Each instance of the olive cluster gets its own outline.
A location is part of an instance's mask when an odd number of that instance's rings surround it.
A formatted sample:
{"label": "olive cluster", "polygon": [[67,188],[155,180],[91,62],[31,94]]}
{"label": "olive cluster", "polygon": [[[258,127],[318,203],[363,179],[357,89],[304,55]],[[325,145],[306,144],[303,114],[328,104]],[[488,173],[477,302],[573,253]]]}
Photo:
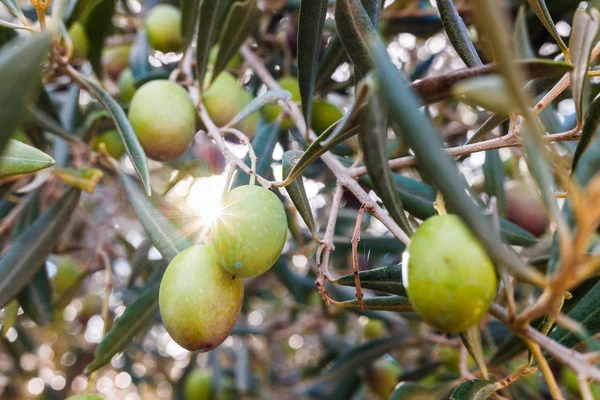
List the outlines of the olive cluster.
{"label": "olive cluster", "polygon": [[159,305],[164,324],[171,337],[180,345],[189,350],[209,351],[220,345],[229,335],[234,326],[242,306],[244,290],[242,278],[252,278],[264,273],[277,261],[285,245],[287,234],[287,219],[282,203],[273,192],[255,185],[245,185],[233,189],[224,196],[220,215],[213,228],[209,244],[193,246],[179,253],[170,263],[162,279],[159,296]]}

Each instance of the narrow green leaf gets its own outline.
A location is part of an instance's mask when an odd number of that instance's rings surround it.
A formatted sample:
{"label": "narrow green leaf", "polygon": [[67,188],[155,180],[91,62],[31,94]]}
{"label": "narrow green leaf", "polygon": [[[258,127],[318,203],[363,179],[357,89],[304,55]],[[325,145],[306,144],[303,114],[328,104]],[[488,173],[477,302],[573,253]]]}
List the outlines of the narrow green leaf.
{"label": "narrow green leaf", "polygon": [[544,0],[527,0],[530,5],[539,19],[550,34],[555,40],[563,53],[567,54],[568,50],[566,45],[559,34]]}
{"label": "narrow green leaf", "polygon": [[458,13],[454,5],[452,0],[438,0],[436,3],[444,29],[454,49],[468,67],[474,67],[482,64],[481,60],[471,40],[469,32],[465,25],[463,20]]}
{"label": "narrow green leaf", "polygon": [[18,18],[22,21],[26,20],[22,11],[16,0],[0,0],[12,14]]}
{"label": "narrow green leaf", "polygon": [[166,217],[158,210],[153,201],[143,194],[134,180],[119,168],[118,173],[122,184],[132,207],[150,240],[166,261],[169,262],[181,251],[192,246],[183,231],[179,229]]}
{"label": "narrow green leaf", "polygon": [[499,155],[498,150],[490,150],[485,152],[485,160],[483,168],[484,176],[484,184],[485,192],[491,197],[496,197],[496,204],[499,217],[506,217],[507,211],[506,198],[504,188],[504,170],[503,163]]}
{"label": "narrow green leaf", "polygon": [[535,52],[533,49],[529,35],[525,5],[520,5],[515,22],[513,42],[516,57],[519,59],[535,58]]}
{"label": "narrow green leaf", "polygon": [[134,80],[137,80],[148,75],[151,71],[151,66],[149,62],[150,47],[145,29],[141,28],[136,34],[129,56],[129,65],[131,69]]}
{"label": "narrow green leaf", "polygon": [[40,34],[30,37],[19,37],[8,42],[0,51],[0,77],[10,77],[10,79],[0,79],[0,118],[0,153],[2,151],[15,130],[26,108],[25,105],[31,92],[39,83],[41,64],[47,55],[52,37],[47,34]]}
{"label": "narrow green leaf", "polygon": [[336,70],[347,58],[346,52],[338,35],[336,34],[331,39],[323,55],[318,67],[315,84],[315,89],[320,90],[330,81],[331,77]]}
{"label": "narrow green leaf", "polygon": [[181,23],[181,28],[182,36],[184,39],[180,50],[187,53],[194,36],[196,24],[197,24],[199,11],[199,5],[202,0],[180,0],[179,4],[182,16]]}
{"label": "narrow green leaf", "polygon": [[0,333],[1,337],[5,338],[10,328],[14,326],[16,322],[18,314],[19,308],[19,304],[17,300],[12,300],[4,309],[4,318],[2,324],[2,329]]}
{"label": "narrow green leaf", "polygon": [[600,14],[597,9],[592,8],[589,15],[585,9],[578,8],[573,18],[573,25],[569,45],[569,50],[574,68],[571,72],[571,88],[573,95],[578,121],[581,121],[585,110],[584,97],[584,90],[587,78],[592,48],[597,34],[600,27]]}
{"label": "narrow green leaf", "polygon": [[128,154],[136,171],[140,178],[148,195],[151,195],[151,190],[148,165],[145,153],[125,113],[119,104],[97,83],[91,79],[79,74],[78,79],[83,84],[93,97],[97,99],[103,106],[109,114],[116,126],[125,145]]}
{"label": "narrow green leaf", "polygon": [[105,40],[109,33],[112,26],[112,18],[115,11],[116,0],[95,0],[89,2],[85,9],[80,17],[89,41],[89,45],[88,58],[96,75],[101,78],[103,75],[103,68],[101,58]]}
{"label": "narrow green leaf", "polygon": [[466,349],[476,362],[479,368],[483,375],[487,375],[487,367],[483,350],[481,338],[481,334],[480,329],[478,325],[474,325],[466,331],[459,334],[461,340]]}
{"label": "narrow green leaf", "polygon": [[53,166],[56,162],[50,156],[34,147],[10,138],[8,144],[0,156],[0,177],[31,173],[43,169]]}
{"label": "narrow green leaf", "polygon": [[[26,314],[37,324],[43,326],[50,324],[54,319],[54,305],[52,299],[52,288],[47,273],[45,265],[45,261],[43,261],[39,269],[28,284],[17,296],[18,301]],[[25,206],[18,216],[13,227],[13,239],[18,240],[20,235],[39,217],[40,209],[40,190],[36,190],[27,201]]]}
{"label": "narrow green leaf", "polygon": [[80,138],[70,132],[66,129],[52,117],[45,112],[40,108],[32,104],[29,108],[29,116],[31,121],[41,128],[69,142],[81,142]]}
{"label": "narrow green leaf", "polygon": [[419,166],[429,175],[443,195],[446,202],[451,209],[460,216],[474,234],[479,239],[489,255],[496,263],[505,265],[512,273],[525,281],[542,285],[545,279],[540,272],[528,266],[515,254],[505,248],[497,232],[493,229],[489,220],[474,203],[464,179],[450,157],[444,149],[443,143],[431,122],[419,110],[420,105],[403,78],[389,59],[386,51],[381,42],[377,41],[374,45],[373,49],[379,73],[380,85],[390,108],[392,117],[402,130],[403,136],[410,145],[419,160]]}
{"label": "narrow green leaf", "polygon": [[450,400],[486,400],[493,394],[503,386],[501,384],[485,380],[477,379],[465,381],[454,390],[451,395]]}
{"label": "narrow green leaf", "polygon": [[328,0],[317,0],[310,2],[301,2],[299,15],[297,45],[298,78],[302,104],[302,109],[305,118],[306,126],[310,126],[312,111],[312,103],[318,64],[318,59],[321,46],[323,30],[328,7]]}
{"label": "narrow green leaf", "polygon": [[465,144],[471,144],[480,142],[485,139],[486,139],[487,135],[491,132],[502,123],[508,119],[508,116],[500,114],[493,114],[477,129],[473,135]]}
{"label": "narrow green leaf", "polygon": [[360,112],[360,121],[359,140],[363,153],[364,163],[379,196],[390,215],[394,220],[409,237],[412,235],[413,231],[406,215],[402,201],[395,188],[390,167],[388,166],[387,159],[388,117],[386,109],[378,95],[374,95],[369,100],[367,104]]}
{"label": "narrow green leaf", "polygon": [[260,9],[258,8],[256,0],[238,0],[231,5],[225,18],[219,37],[219,48],[212,75],[212,81],[226,68],[227,64],[238,51],[241,46],[248,37],[256,28],[260,21]]}
{"label": "narrow green leaf", "polygon": [[124,312],[115,322],[113,326],[97,347],[94,353],[94,359],[85,367],[85,373],[89,374],[109,363],[113,356],[125,349],[127,345],[141,329],[143,329],[154,317],[159,308],[158,302],[158,298],[160,283],[152,283],[146,288],[134,302],[127,306]]}
{"label": "narrow green leaf", "polygon": [[383,355],[396,348],[404,342],[406,338],[401,335],[388,337],[371,340],[357,346],[355,346],[345,351],[337,357],[331,366],[323,371],[317,380],[321,381],[335,379],[344,376],[355,371],[359,368],[362,368]]}
{"label": "narrow green leaf", "polygon": [[346,52],[352,61],[358,75],[365,76],[373,66],[373,62],[368,43],[368,37],[378,35],[377,31],[372,21],[359,0],[336,0],[334,13],[337,31]]}
{"label": "narrow green leaf", "polygon": [[66,226],[79,200],[80,190],[70,189],[65,195],[24,231],[6,252],[0,261],[0,308],[9,303],[27,284],[43,264],[57,242],[60,234]]}
{"label": "narrow green leaf", "polygon": [[[476,77],[489,75],[499,73],[495,64],[487,64],[482,66],[454,71],[436,76],[425,78],[411,85],[412,89],[419,95],[423,104],[426,105],[438,102],[446,99],[452,97],[452,88],[457,84],[462,81]],[[519,67],[528,79],[540,79],[545,77],[560,76],[572,70],[573,66],[564,62],[539,59],[515,61],[514,67]]]}
{"label": "narrow green leaf", "polygon": [[204,78],[206,73],[210,51],[218,35],[219,24],[221,23],[222,16],[226,9],[227,0],[201,0],[199,7],[199,19],[197,36],[196,59],[196,78],[200,84],[201,89],[204,84]]}
{"label": "narrow green leaf", "polygon": [[582,155],[589,145],[600,126],[600,96],[594,99],[589,108],[586,114],[580,138],[573,157],[572,170],[574,172]]}
{"label": "narrow green leaf", "polygon": [[[302,177],[300,175],[291,183],[285,187],[287,192],[299,213],[312,234],[315,240],[320,241],[318,236],[314,219],[305,189]],[[300,150],[289,150],[283,154],[282,159],[283,178],[287,177],[291,170],[301,158],[303,156],[304,152]]]}
{"label": "narrow green leaf", "polygon": [[[394,295],[393,296],[389,296],[366,298],[363,299],[364,310],[392,311],[399,312],[414,312],[414,311],[407,297]],[[352,300],[348,300],[337,303],[336,306],[342,308],[350,308],[359,309],[359,303],[357,299]]]}
{"label": "narrow green leaf", "polygon": [[[402,281],[402,268],[401,264],[398,264],[359,272],[360,283],[362,288],[384,292],[406,297],[406,293]],[[344,286],[355,286],[354,275],[351,273],[341,277],[331,282],[334,284]]]}
{"label": "narrow green leaf", "polygon": [[[453,94],[459,98],[463,98],[466,102],[471,103],[496,113],[506,115],[515,110],[512,98],[508,92],[506,86],[504,79],[500,75],[491,74],[493,75],[482,76],[471,78],[458,83],[452,88]],[[490,93],[494,93],[494,96],[490,96]]]}
{"label": "narrow green leaf", "polygon": [[292,94],[288,90],[279,89],[277,90],[270,90],[259,96],[254,98],[236,115],[232,119],[226,126],[234,126],[249,116],[260,110],[265,105],[288,101],[292,98]]}

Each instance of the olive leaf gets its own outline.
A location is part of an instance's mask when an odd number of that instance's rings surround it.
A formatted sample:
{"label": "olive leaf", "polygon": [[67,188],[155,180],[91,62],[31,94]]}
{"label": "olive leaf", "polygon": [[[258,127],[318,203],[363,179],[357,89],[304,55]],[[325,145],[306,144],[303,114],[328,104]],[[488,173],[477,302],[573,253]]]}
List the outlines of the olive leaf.
{"label": "olive leaf", "polygon": [[[393,294],[400,296],[406,296],[406,292],[402,280],[402,264],[396,264],[388,266],[362,271],[359,272],[359,279],[362,288]],[[354,274],[351,273],[340,277],[330,283],[337,285],[348,286],[355,286],[355,279]]]}
{"label": "olive leaf", "polygon": [[315,83],[315,90],[321,90],[330,80],[332,75],[336,70],[347,58],[346,52],[338,35],[337,34],[333,36],[328,45],[317,68]]}
{"label": "olive leaf", "polygon": [[520,5],[515,22],[513,41],[516,58],[521,59],[534,58],[535,54],[530,39],[526,16],[526,5]]}
{"label": "olive leaf", "polygon": [[54,134],[59,137],[69,142],[81,142],[80,138],[70,132],[52,117],[40,108],[34,105],[32,105],[28,108],[29,112],[29,118],[31,122],[48,132]]}
{"label": "olive leaf", "polygon": [[395,189],[393,180],[391,170],[387,163],[387,155],[386,150],[388,134],[388,116],[385,108],[378,95],[373,95],[365,106],[360,112],[360,119],[359,142],[363,151],[364,162],[377,194],[381,199],[390,215],[409,237],[412,235],[413,231],[407,217],[400,197]]}
{"label": "olive leaf", "polygon": [[572,168],[574,172],[582,155],[589,145],[600,126],[600,95],[593,100],[593,101],[587,111],[580,137],[573,157]]}
{"label": "olive leaf", "polygon": [[91,95],[97,99],[103,106],[108,113],[115,124],[124,144],[131,161],[143,184],[147,194],[151,195],[151,190],[149,172],[146,155],[125,113],[119,104],[97,83],[89,78],[77,73],[75,76],[77,80],[81,82]]}
{"label": "olive leaf", "polygon": [[[453,94],[469,103],[471,103],[496,113],[507,115],[514,110],[514,103],[510,95],[507,90],[505,82],[501,76],[493,74],[494,75],[481,76],[468,79],[456,84],[452,90]],[[494,93],[494,96],[490,96],[490,93]]]}
{"label": "olive leaf", "polygon": [[238,51],[240,47],[248,37],[256,28],[260,20],[260,11],[255,0],[237,0],[230,6],[224,21],[219,37],[219,47],[212,75],[212,81],[226,68],[227,64]]}
{"label": "olive leaf", "polygon": [[377,36],[377,31],[372,20],[359,0],[336,0],[335,9],[334,13],[337,31],[343,46],[353,63],[354,67],[359,75],[365,76],[371,68],[373,63],[368,44],[368,37],[372,35]]}
{"label": "olive leaf", "polygon": [[506,197],[504,187],[504,166],[499,154],[498,150],[488,150],[485,154],[485,160],[483,168],[484,176],[484,188],[489,197],[495,197],[497,201],[496,204],[499,217],[506,217],[507,213]]}
{"label": "olive leaf", "polygon": [[1,2],[11,13],[22,21],[25,21],[26,19],[21,9],[16,0],[0,0]]}
{"label": "olive leaf", "polygon": [[148,75],[151,71],[151,66],[149,62],[150,47],[147,35],[145,29],[140,29],[137,33],[133,42],[129,56],[129,64],[134,80],[137,80]]}
{"label": "olive leaf", "polygon": [[[305,189],[302,177],[300,175],[291,183],[285,187],[287,192],[299,213],[312,234],[314,239],[318,242],[320,242],[317,232],[315,222]],[[301,158],[303,156],[304,152],[300,150],[289,150],[283,154],[282,159],[283,178],[287,177],[291,170]]]}
{"label": "olive leaf", "polygon": [[109,33],[112,27],[112,18],[115,11],[116,0],[94,0],[87,2],[78,2],[87,4],[81,12],[80,18],[84,27],[87,36],[89,41],[89,45],[88,58],[93,68],[95,74],[99,77],[103,77],[102,54],[105,40]]}
{"label": "olive leaf", "polygon": [[322,35],[328,7],[328,0],[318,0],[311,2],[301,2],[298,25],[297,48],[298,79],[302,104],[302,109],[305,118],[306,126],[310,126],[312,111],[312,102],[314,94],[315,81],[317,72],[319,52],[321,47]]}
{"label": "olive leaf", "polygon": [[41,64],[47,55],[51,41],[51,35],[45,33],[29,37],[19,37],[8,42],[0,51],[0,77],[10,77],[10,79],[0,79],[0,122],[0,153],[16,129],[25,109],[25,105],[31,92],[39,83]]}
{"label": "olive leaf", "polygon": [[110,330],[97,347],[94,353],[94,358],[85,368],[85,373],[89,374],[109,363],[113,356],[122,351],[138,332],[146,326],[151,319],[153,319],[159,309],[158,298],[160,283],[152,282],[139,296],[134,302],[127,306],[124,312],[115,322]]}
{"label": "olive leaf", "polygon": [[179,7],[181,11],[182,18],[181,19],[181,31],[183,40],[182,42],[181,49],[185,56],[192,42],[198,18],[198,11],[201,0],[179,0]]}
{"label": "olive leaf", "polygon": [[31,173],[43,169],[53,166],[55,162],[53,158],[34,147],[10,138],[8,144],[0,156],[0,177]]}
{"label": "olive leaf", "polygon": [[[414,310],[410,303],[409,299],[403,296],[392,295],[394,296],[381,296],[369,298],[365,298],[361,301],[365,310],[392,311],[399,312],[414,312]],[[359,301],[356,299],[339,302],[335,306],[342,308],[352,308],[359,309],[360,305]]]}
{"label": "olive leaf", "polygon": [[471,40],[470,35],[462,19],[455,8],[452,0],[438,0],[436,4],[439,12],[444,29],[453,47],[465,64],[469,67],[474,67],[482,64],[481,60]]}
{"label": "olive leaf", "polygon": [[197,34],[196,63],[196,77],[202,89],[204,83],[204,79],[207,69],[210,51],[214,43],[218,36],[218,31],[222,16],[226,10],[227,0],[202,0],[199,5],[199,20]]}
{"label": "olive leaf", "polygon": [[481,334],[479,326],[475,325],[465,331],[459,334],[461,340],[466,349],[476,362],[479,369],[482,373],[482,375],[487,376],[487,367],[484,354],[483,349],[481,338]]}
{"label": "olive leaf", "polygon": [[591,52],[595,39],[600,27],[600,13],[593,7],[589,13],[584,9],[579,8],[575,13],[573,20],[573,26],[570,38],[569,47],[572,62],[574,67],[571,73],[571,88],[575,102],[576,113],[578,121],[582,121],[583,114],[585,109],[584,100],[584,90],[587,79],[587,72],[589,67]]}
{"label": "olive leaf", "polygon": [[498,234],[491,226],[489,219],[483,215],[482,210],[475,205],[462,176],[454,163],[445,150],[440,138],[432,124],[419,110],[420,106],[415,96],[390,60],[384,47],[380,41],[373,41],[373,51],[376,61],[381,88],[391,112],[391,116],[402,130],[403,137],[410,145],[418,158],[420,167],[432,178],[438,188],[442,193],[446,202],[452,210],[460,216],[469,228],[480,240],[489,255],[496,263],[505,265],[513,274],[528,282],[533,282],[542,285],[544,281],[543,275],[538,271],[528,266],[513,253],[505,248]]}
{"label": "olive leaf", "polygon": [[[50,283],[45,265],[45,261],[43,261],[39,269],[28,284],[17,296],[18,301],[25,313],[37,324],[43,326],[50,324],[54,319],[54,305],[52,299],[52,288]],[[18,240],[20,235],[39,217],[40,209],[40,190],[35,190],[27,201],[25,206],[18,216],[13,227],[13,239]]]}
{"label": "olive leaf", "polygon": [[2,324],[2,328],[0,334],[2,338],[6,338],[8,333],[9,329],[15,325],[17,319],[20,306],[18,300],[12,300],[4,309],[4,316]]}
{"label": "olive leaf", "polygon": [[545,0],[527,0],[530,5],[534,11],[536,15],[550,34],[553,37],[563,53],[567,54],[568,50],[566,45],[562,39],[553,21],[549,11],[545,2]]}
{"label": "olive leaf", "polygon": [[471,138],[467,140],[466,144],[471,144],[480,142],[486,139],[487,135],[491,132],[502,123],[508,119],[508,116],[503,114],[492,114],[482,125],[476,130]]}
{"label": "olive leaf", "polygon": [[498,383],[480,379],[471,379],[473,380],[468,380],[460,384],[452,393],[449,400],[486,400],[493,394],[503,386]]}
{"label": "olive leaf", "polygon": [[51,252],[56,244],[61,233],[68,223],[79,200],[80,191],[76,189],[71,189],[40,217],[19,235],[0,260],[0,308],[7,304],[26,286],[43,264],[46,258]]}

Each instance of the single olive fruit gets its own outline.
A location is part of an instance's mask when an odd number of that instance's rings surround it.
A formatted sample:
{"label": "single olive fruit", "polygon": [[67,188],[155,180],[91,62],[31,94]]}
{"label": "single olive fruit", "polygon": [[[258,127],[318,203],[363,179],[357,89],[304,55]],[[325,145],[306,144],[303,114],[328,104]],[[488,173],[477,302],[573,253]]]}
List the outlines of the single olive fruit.
{"label": "single olive fruit", "polygon": [[379,359],[366,369],[366,380],[369,387],[380,399],[385,400],[389,399],[395,387],[399,382],[398,378],[402,372],[400,365],[396,361],[389,357],[384,357]]}
{"label": "single olive fruit", "polygon": [[311,127],[314,132],[319,135],[332,125],[338,121],[343,117],[343,114],[339,108],[325,101],[319,100],[313,101],[313,106],[311,118]]}
{"label": "single olive fruit", "polygon": [[61,256],[59,257],[52,257],[51,261],[57,266],[56,273],[53,277],[52,280],[55,292],[59,295],[63,293],[74,285],[84,271],[82,264],[74,258],[69,256]]}
{"label": "single olive fruit", "polygon": [[369,319],[367,323],[364,325],[363,330],[364,337],[368,339],[372,339],[380,337],[384,335],[386,331],[386,326],[384,322],[380,320],[373,319]]}
{"label": "single olive fruit", "polygon": [[[292,95],[291,101],[297,102],[301,100],[299,85],[297,79],[292,77],[283,77],[278,82],[281,88],[290,92]],[[275,104],[268,104],[263,107],[263,114],[266,122],[272,122],[279,116],[283,109],[283,107]],[[285,116],[282,120],[280,126],[280,130],[289,130],[294,126],[294,122],[289,116]]]}
{"label": "single olive fruit", "polygon": [[405,285],[410,302],[420,316],[429,324],[447,333],[463,332],[478,322],[487,311],[496,294],[497,280],[494,266],[481,245],[457,215],[438,215],[427,219],[414,234],[408,249],[409,258],[403,272]]}
{"label": "single olive fruit", "polygon": [[68,32],[72,42],[73,58],[78,59],[86,58],[88,54],[89,50],[89,40],[85,30],[82,24],[78,22],[74,22],[70,27]]}
{"label": "single olive fruit", "polygon": [[163,52],[173,52],[178,51],[182,43],[181,22],[182,17],[181,12],[177,7],[167,4],[159,4],[151,9],[145,18],[144,23],[146,30],[149,43],[154,49]]}
{"label": "single olive fruit", "polygon": [[235,324],[242,306],[244,289],[243,282],[240,278],[233,276],[218,265],[216,256],[213,246],[197,245],[185,250],[178,254],[169,264],[162,279],[159,294],[159,302],[160,312],[166,329],[176,343],[190,351],[209,351],[220,345],[229,335]]}
{"label": "single olive fruit", "polygon": [[[204,105],[209,115],[215,124],[220,127],[225,125],[247,105],[254,99],[250,93],[238,85],[236,78],[228,72],[222,72],[217,77],[203,94],[202,99]],[[257,129],[259,121],[259,117],[258,113],[254,113],[233,126],[249,137],[253,137]]]}
{"label": "single olive fruit", "polygon": [[523,182],[515,181],[511,181],[506,184],[505,188],[507,211],[507,219],[536,236],[541,236],[547,231],[549,224],[549,220],[543,203],[538,193]]}
{"label": "single olive fruit", "polygon": [[219,264],[231,273],[244,278],[255,277],[267,271],[278,259],[283,249],[287,236],[287,219],[282,203],[273,192],[256,185],[247,185],[237,187],[226,194],[222,200],[221,213],[214,227],[213,240]]}
{"label": "single olive fruit", "polygon": [[126,151],[125,146],[118,131],[113,129],[103,133],[94,138],[92,146],[95,151],[100,151],[100,144],[104,144],[106,151],[115,159],[119,160]]}
{"label": "single olive fruit", "polygon": [[119,97],[122,102],[126,103],[130,102],[134,95],[137,89],[135,85],[135,81],[132,70],[129,67],[120,74],[118,82],[119,92]]}
{"label": "single olive fruit", "polygon": [[104,66],[106,73],[113,79],[117,79],[124,69],[125,70],[129,65],[129,57],[131,49],[131,44],[123,44],[119,45],[108,47],[102,52],[102,63]]}
{"label": "single olive fruit", "polygon": [[186,90],[180,86],[167,80],[155,80],[142,85],[136,92],[131,100],[128,117],[138,138],[148,157],[160,161],[166,161],[174,159],[183,153],[189,147],[195,132],[195,108]]}
{"label": "single olive fruit", "polygon": [[[460,350],[446,346],[441,347],[438,353],[438,358],[442,363],[446,369],[456,375],[460,374]],[[475,361],[469,353],[467,356],[467,366],[469,370],[475,367]]]}
{"label": "single olive fruit", "polygon": [[211,400],[213,397],[213,372],[209,369],[201,369],[199,368],[192,371],[186,378],[184,385],[185,400]]}

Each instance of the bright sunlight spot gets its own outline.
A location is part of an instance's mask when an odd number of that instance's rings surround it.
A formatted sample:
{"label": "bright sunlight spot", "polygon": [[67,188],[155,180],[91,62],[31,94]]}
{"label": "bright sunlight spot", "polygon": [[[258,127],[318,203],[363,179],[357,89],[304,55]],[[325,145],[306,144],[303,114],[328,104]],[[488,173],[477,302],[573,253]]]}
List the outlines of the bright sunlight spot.
{"label": "bright sunlight spot", "polygon": [[210,226],[218,219],[220,212],[221,199],[225,184],[226,179],[226,175],[219,175],[210,177],[197,179],[193,184],[190,190],[190,193],[186,201],[187,206],[195,212],[200,218],[199,223],[204,226]]}

